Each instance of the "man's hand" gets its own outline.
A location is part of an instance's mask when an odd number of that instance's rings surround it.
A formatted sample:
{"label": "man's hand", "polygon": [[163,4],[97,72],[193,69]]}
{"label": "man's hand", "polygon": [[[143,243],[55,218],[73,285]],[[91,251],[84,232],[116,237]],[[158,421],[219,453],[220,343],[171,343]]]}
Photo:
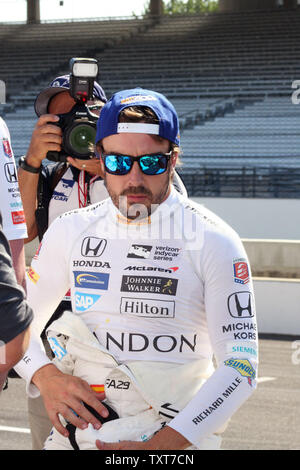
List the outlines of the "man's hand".
{"label": "man's hand", "polygon": [[48,364],[36,372],[31,380],[39,389],[43,397],[46,410],[50,419],[57,431],[67,438],[68,432],[61,423],[59,418],[59,414],[75,426],[84,429],[91,423],[95,429],[100,429],[101,424],[87,409],[82,402],[84,402],[96,410],[102,416],[107,418],[108,412],[104,405],[99,401],[105,399],[105,394],[92,391],[88,383],[81,379],[61,372],[52,364]]}
{"label": "man's hand", "polygon": [[97,440],[96,445],[99,450],[107,451],[112,450],[183,450],[192,445],[189,441],[188,441],[179,433],[168,426],[166,426],[158,432],[149,440],[145,442],[133,441],[124,441],[113,443],[107,443]]}
{"label": "man's hand", "polygon": [[62,136],[62,132],[61,128],[53,124],[58,122],[59,119],[58,116],[51,114],[45,114],[39,118],[33,132],[29,148],[26,155],[26,162],[30,165],[39,168],[43,160],[46,156],[48,151],[61,151]]}

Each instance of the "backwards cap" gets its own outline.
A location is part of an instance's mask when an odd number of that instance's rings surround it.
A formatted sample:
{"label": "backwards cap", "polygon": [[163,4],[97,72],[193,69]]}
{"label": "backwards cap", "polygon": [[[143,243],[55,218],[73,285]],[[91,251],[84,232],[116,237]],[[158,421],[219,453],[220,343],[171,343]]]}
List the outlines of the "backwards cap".
{"label": "backwards cap", "polygon": [[[118,92],[114,94],[102,109],[97,124],[96,143],[108,136],[121,133],[140,133],[157,135],[178,145],[180,144],[179,127],[178,117],[174,107],[164,95],[153,91],[140,88],[136,88]],[[119,123],[119,116],[122,110],[131,106],[138,106],[149,107],[157,116],[159,124],[139,123]]]}
{"label": "backwards cap", "polygon": [[[41,91],[37,97],[34,104],[35,111],[38,116],[48,113],[48,106],[50,101],[52,97],[61,92],[70,90],[70,75],[63,75],[65,76],[60,76],[54,79],[47,88]],[[108,102],[104,91],[100,85],[95,81],[93,91],[93,97],[100,100],[105,103]]]}

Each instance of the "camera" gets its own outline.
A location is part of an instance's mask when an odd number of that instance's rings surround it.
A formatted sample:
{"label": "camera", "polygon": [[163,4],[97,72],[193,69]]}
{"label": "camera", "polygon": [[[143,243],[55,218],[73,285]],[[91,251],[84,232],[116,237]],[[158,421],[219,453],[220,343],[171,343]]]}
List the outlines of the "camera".
{"label": "camera", "polygon": [[55,125],[58,125],[62,130],[63,135],[62,148],[60,152],[54,151],[48,151],[47,156],[47,160],[65,162],[68,156],[75,158],[86,160],[94,156],[91,145],[95,143],[97,115],[92,112],[87,105],[88,101],[93,99],[93,92],[94,82],[98,72],[98,65],[96,59],[86,58],[74,58],[70,60],[70,67],[71,68],[69,93],[76,102],[71,111],[65,114],[58,114],[59,120]]}

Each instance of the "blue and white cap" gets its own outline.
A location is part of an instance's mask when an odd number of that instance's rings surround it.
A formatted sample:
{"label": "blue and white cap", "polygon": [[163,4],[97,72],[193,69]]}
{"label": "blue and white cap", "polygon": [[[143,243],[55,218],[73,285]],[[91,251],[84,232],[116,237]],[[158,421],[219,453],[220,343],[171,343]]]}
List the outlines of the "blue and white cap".
{"label": "blue and white cap", "polygon": [[[108,136],[121,133],[140,133],[157,135],[174,143],[180,146],[179,125],[179,120],[175,108],[165,96],[159,93],[150,90],[138,88],[117,92],[112,96],[102,109],[97,124],[96,143]],[[138,106],[149,107],[156,114],[159,124],[139,123],[119,123],[119,116],[122,110],[131,106]]]}
{"label": "blue and white cap", "polygon": [[[56,78],[52,81],[48,87],[40,92],[35,101],[34,106],[35,111],[38,117],[48,113],[48,106],[51,98],[57,94],[61,92],[69,90],[70,86],[70,75],[64,75]],[[105,103],[108,102],[104,91],[100,85],[95,81],[93,91],[93,97],[100,100]]]}

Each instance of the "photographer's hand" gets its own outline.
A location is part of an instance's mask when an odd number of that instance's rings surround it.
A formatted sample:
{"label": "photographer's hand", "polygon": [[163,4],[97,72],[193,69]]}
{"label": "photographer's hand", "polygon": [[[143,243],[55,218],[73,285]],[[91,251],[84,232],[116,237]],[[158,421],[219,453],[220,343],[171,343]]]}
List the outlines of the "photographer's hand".
{"label": "photographer's hand", "polygon": [[45,114],[39,118],[32,134],[31,140],[26,156],[26,164],[39,168],[42,162],[42,161],[46,156],[48,151],[61,151],[62,136],[62,132],[61,128],[56,125],[51,124],[59,121],[59,117],[53,114]]}
{"label": "photographer's hand", "polygon": [[[49,150],[61,151],[62,133],[61,128],[54,124],[59,119],[56,115],[50,114],[46,114],[39,118],[33,132],[30,144],[26,155],[25,162],[29,165],[35,168],[40,168],[42,161],[46,156]],[[25,215],[28,234],[28,238],[24,241],[27,243],[34,239],[38,233],[36,222],[35,213],[37,206],[37,190],[39,178],[39,173],[31,173],[19,167],[18,176],[19,186],[21,194]]]}

